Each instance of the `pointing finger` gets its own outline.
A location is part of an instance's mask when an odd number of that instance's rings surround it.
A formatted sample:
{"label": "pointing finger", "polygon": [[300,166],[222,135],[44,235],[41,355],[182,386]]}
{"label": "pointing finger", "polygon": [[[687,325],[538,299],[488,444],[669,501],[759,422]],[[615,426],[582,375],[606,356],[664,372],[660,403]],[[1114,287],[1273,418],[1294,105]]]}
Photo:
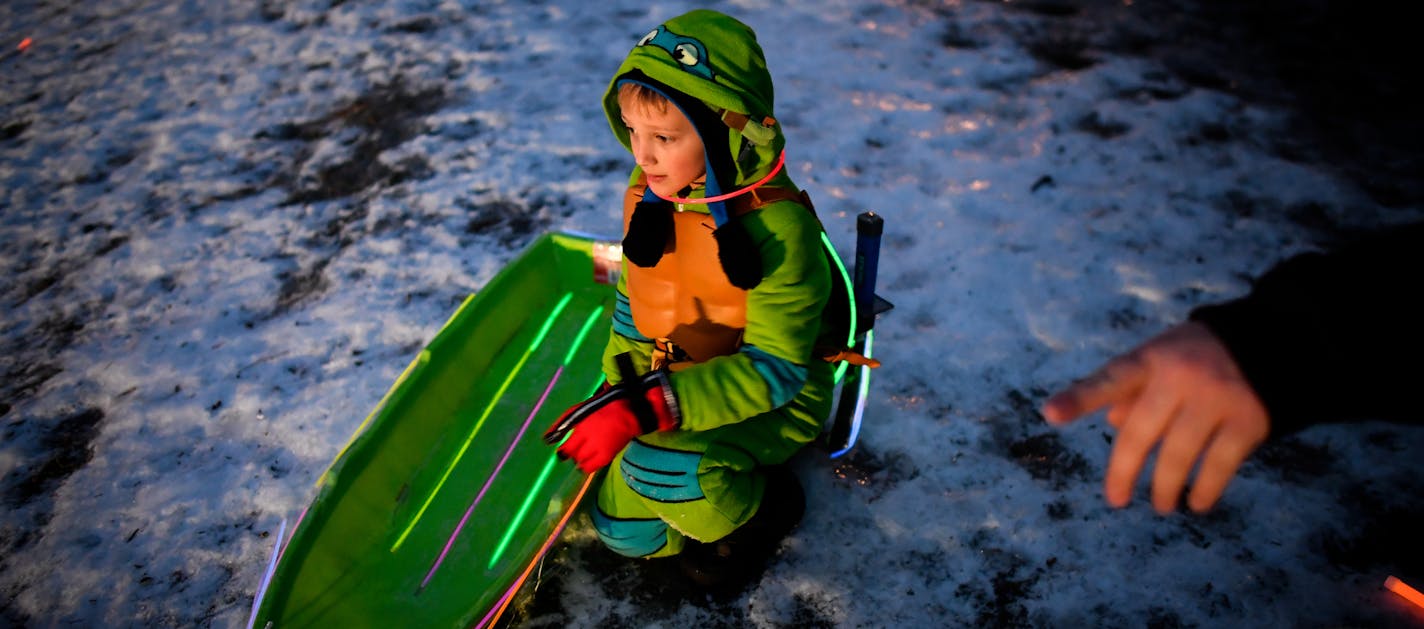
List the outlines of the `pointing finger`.
{"label": "pointing finger", "polygon": [[1049,398],[1041,411],[1049,423],[1062,424],[1128,398],[1145,382],[1146,372],[1138,355],[1134,352],[1113,359],[1088,376]]}

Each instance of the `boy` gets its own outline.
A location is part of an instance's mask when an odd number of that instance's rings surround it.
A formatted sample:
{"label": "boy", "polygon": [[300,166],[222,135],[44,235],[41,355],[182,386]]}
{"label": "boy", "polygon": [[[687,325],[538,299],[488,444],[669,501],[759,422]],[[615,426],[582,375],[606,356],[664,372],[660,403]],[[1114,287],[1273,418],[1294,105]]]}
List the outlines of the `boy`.
{"label": "boy", "polygon": [[573,430],[558,452],[590,473],[612,464],[600,488],[593,519],[600,538],[613,550],[630,557],[680,556],[683,570],[695,581],[707,586],[747,578],[797,523],[805,507],[802,489],[784,462],[818,435],[831,406],[833,366],[821,357],[833,349],[827,304],[831,294],[830,266],[821,242],[822,229],[806,198],[783,172],[783,136],[772,114],[773,87],[753,30],[727,15],[700,9],[671,20],[643,36],[622,64],[604,96],[604,107],[615,134],[636,160],[624,204],[624,261],[604,367],[609,386],[566,412],[547,434],[552,441]]}

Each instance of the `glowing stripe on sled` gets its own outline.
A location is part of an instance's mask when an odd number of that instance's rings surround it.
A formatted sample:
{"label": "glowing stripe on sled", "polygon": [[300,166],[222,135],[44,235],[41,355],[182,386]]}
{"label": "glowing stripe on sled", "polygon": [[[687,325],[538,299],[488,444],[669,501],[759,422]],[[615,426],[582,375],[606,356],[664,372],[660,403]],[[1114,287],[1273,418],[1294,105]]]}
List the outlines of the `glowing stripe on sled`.
{"label": "glowing stripe on sled", "polygon": [[599,318],[605,307],[601,305],[591,313],[578,333],[563,360],[562,365],[567,366],[571,362],[575,352]]}
{"label": "glowing stripe on sled", "polygon": [[529,512],[539,491],[547,481],[558,460],[556,456],[551,456],[542,470],[529,493],[506,529],[505,533],[497,546],[488,563],[488,568],[493,569],[508,546],[518,527]]}
{"label": "glowing stripe on sled", "polygon": [[445,545],[420,585],[420,590],[425,588],[446,557],[455,540],[462,531],[474,509],[480,502],[508,460],[514,449],[520,442],[527,429],[547,399],[549,394],[560,379],[564,369],[572,360],[574,355],[603,311],[605,306],[598,306],[586,319],[564,358],[563,363],[559,366],[542,394],[532,409],[518,432],[512,440],[506,451],[449,537]]}
{"label": "glowing stripe on sled", "polygon": [[532,409],[516,435],[511,441],[506,451],[468,508],[451,534],[437,558],[420,584],[420,589],[424,589],[443,562],[458,536],[463,529],[474,510],[481,501],[508,460],[534,418],[563,373],[563,367],[559,366],[539,399]]}
{"label": "glowing stripe on sled", "polygon": [[475,625],[475,629],[483,629],[494,624],[506,609],[516,593],[536,566],[541,560],[561,533],[570,518],[576,510],[595,478],[595,474],[589,474],[574,499],[569,505],[560,521],[544,543],[540,550],[526,567],[524,571],[516,581],[501,598],[499,605],[488,613]]}
{"label": "glowing stripe on sled", "polygon": [[474,437],[478,433],[509,386],[533,353],[543,342],[554,321],[572,299],[573,292],[566,294],[546,319],[534,340],[525,351],[515,367],[511,370],[445,470],[438,482],[410,522],[397,539],[390,550],[394,552],[399,549],[426,511],[468,449]]}

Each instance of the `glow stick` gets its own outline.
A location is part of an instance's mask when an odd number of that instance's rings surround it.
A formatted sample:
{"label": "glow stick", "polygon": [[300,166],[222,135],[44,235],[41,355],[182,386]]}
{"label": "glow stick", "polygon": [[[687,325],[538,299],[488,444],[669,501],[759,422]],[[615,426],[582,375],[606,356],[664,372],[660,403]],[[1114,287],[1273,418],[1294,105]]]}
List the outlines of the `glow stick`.
{"label": "glow stick", "polygon": [[686,204],[707,204],[732,198],[754,190],[770,181],[784,166],[785,158],[784,149],[780,154],[776,163],[771,171],[764,177],[751,185],[735,191],[711,197],[699,198],[661,197],[654,192],[654,196],[670,202]]}
{"label": "glow stick", "polygon": [[1388,576],[1384,584],[1384,587],[1419,607],[1424,608],[1424,594],[1393,576]]}
{"label": "glow stick", "polygon": [[512,540],[515,532],[534,505],[534,500],[550,476],[558,461],[557,457],[550,457],[517,512],[508,525],[505,532],[489,560],[488,569],[493,569]]}
{"label": "glow stick", "polygon": [[[862,365],[860,374],[859,387],[851,428],[846,447],[831,454],[829,458],[837,458],[845,454],[854,447],[858,437],[868,396],[868,390],[871,371],[869,365]],[[872,357],[873,335],[873,329],[866,333],[864,355],[868,358]]]}

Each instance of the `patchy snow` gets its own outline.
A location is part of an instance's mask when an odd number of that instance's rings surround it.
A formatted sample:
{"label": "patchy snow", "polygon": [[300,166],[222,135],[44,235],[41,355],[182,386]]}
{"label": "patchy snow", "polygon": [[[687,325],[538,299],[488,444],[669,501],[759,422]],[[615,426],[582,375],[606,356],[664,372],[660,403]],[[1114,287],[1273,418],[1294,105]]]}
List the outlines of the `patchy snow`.
{"label": "patchy snow", "polygon": [[[1424,621],[1380,585],[1388,574],[1424,584],[1419,547],[1421,429],[1387,425],[1321,426],[1267,447],[1251,460],[1210,515],[1157,517],[1142,496],[1122,511],[1106,507],[1099,490],[1112,434],[1099,418],[1054,431],[1035,412],[1045,395],[1208,302],[1234,297],[1275,260],[1366,228],[1421,218],[1415,121],[1390,108],[1381,58],[1335,57],[1336,66],[1289,65],[1312,47],[1262,32],[1334,33],[1311,45],[1340,45],[1334,3],[1214,3],[901,1],[753,2],[711,2],[757,29],[775,77],[792,176],[813,195],[834,242],[849,255],[856,212],[874,209],[887,219],[879,291],[898,306],[878,323],[879,369],[859,449],[841,460],[810,451],[796,462],[808,494],[808,516],[758,583],[731,600],[650,598],[638,592],[639,567],[609,558],[583,519],[573,523],[514,620],[536,626],[987,626],[1360,626]],[[607,80],[638,36],[694,3],[373,1],[65,3],[13,0],[0,5],[0,320],[0,626],[242,626],[279,524],[310,501],[316,478],[410,359],[457,306],[542,231],[615,232],[629,157],[611,137],[598,102]],[[1348,96],[1321,97],[1341,77]],[[1399,35],[1384,14],[1378,35]]]}

